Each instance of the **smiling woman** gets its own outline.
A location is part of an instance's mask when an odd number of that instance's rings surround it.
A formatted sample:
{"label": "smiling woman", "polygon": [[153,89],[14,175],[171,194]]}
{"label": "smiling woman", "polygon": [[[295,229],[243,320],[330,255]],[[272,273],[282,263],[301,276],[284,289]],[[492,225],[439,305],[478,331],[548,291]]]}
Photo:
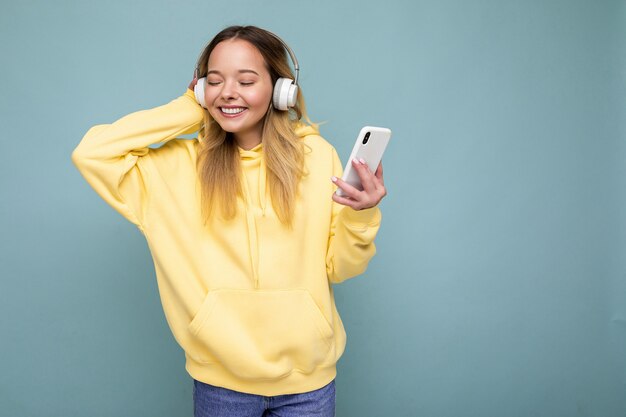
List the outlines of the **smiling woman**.
{"label": "smiling woman", "polygon": [[[185,93],[166,105],[130,114],[111,124],[91,127],[71,156],[79,170],[100,196],[143,231],[153,256],[161,299],[170,329],[186,355],[186,369],[194,381],[195,416],[292,415],[334,416],[336,364],[345,350],[346,334],[335,304],[332,285],[363,273],[376,250],[374,242],[382,218],[378,203],[385,194],[381,168],[374,176],[366,165],[352,162],[366,188],[362,191],[335,179],[347,197],[337,200],[333,178],[342,176],[342,165],[333,146],[323,139],[305,114],[304,99],[288,64],[287,55],[295,56],[275,34],[253,26],[224,28],[203,50],[194,77]],[[198,139],[187,140],[176,137],[198,131]],[[148,146],[164,142],[163,146],[153,149]]]}

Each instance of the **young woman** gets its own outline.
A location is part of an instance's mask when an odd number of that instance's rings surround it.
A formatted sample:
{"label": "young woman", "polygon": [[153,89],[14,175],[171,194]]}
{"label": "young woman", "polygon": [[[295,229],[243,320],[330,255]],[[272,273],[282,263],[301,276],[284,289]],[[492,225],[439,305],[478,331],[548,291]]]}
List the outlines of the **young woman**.
{"label": "young woman", "polygon": [[[386,194],[381,164],[373,175],[362,162],[352,161],[365,188],[362,192],[341,181],[342,165],[334,148],[321,137],[306,115],[301,90],[289,106],[281,97],[272,98],[280,78],[294,79],[287,57],[293,53],[275,34],[253,26],[225,28],[208,44],[199,59],[196,75],[183,95],[165,105],[127,115],[114,123],[92,126],[72,154],[72,160],[87,181],[103,199],[143,232],[153,256],[161,301],[172,333],[186,354],[186,370],[194,380],[194,408],[196,416],[334,416],[336,364],[345,349],[346,334],[335,305],[332,286],[364,272],[375,251],[374,240],[382,217],[377,205]],[[180,139],[178,135],[199,132],[195,140]],[[336,186],[343,188],[348,197],[335,196]],[[194,95],[199,76],[204,87]]]}

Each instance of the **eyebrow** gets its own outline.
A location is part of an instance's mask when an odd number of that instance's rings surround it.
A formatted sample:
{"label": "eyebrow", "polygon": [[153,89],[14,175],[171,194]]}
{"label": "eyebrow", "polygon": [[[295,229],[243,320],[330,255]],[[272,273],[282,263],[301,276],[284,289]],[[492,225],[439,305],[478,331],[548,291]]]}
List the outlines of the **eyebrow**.
{"label": "eyebrow", "polygon": [[[258,76],[259,74],[255,71],[251,69],[241,69],[237,71],[240,73],[252,73]],[[216,70],[211,70],[209,71],[208,71],[207,75],[210,74],[215,74],[222,75],[221,72],[220,72]]]}

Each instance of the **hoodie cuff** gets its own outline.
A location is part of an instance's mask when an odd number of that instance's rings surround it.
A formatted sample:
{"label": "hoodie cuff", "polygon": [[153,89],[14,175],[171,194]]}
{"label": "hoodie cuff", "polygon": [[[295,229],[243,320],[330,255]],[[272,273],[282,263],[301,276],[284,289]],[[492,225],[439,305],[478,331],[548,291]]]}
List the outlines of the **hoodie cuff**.
{"label": "hoodie cuff", "polygon": [[345,221],[352,224],[356,224],[377,225],[380,223],[382,216],[381,212],[378,206],[373,206],[375,207],[359,210],[355,210],[350,207],[346,206],[342,209],[341,214]]}

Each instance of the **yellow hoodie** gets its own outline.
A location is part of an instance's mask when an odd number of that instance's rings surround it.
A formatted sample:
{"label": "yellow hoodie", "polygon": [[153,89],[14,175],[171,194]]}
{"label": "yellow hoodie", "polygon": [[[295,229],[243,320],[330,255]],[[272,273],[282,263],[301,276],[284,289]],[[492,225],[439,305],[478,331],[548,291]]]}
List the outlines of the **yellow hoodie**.
{"label": "yellow hoodie", "polygon": [[[192,91],[188,89],[183,95],[162,106],[129,114],[111,124],[96,125],[90,128],[72,154],[72,161],[86,180],[103,199],[141,230],[147,240],[154,262],[160,296],[167,321],[176,340],[185,352],[187,372],[197,380],[237,391],[268,396],[306,392],[323,387],[336,377],[336,364],[345,349],[346,334],[335,305],[332,285],[363,273],[375,251],[374,239],[382,217],[378,207],[357,211],[334,202],[330,197],[336,187],[330,180],[331,175],[342,176],[342,165],[334,148],[310,127],[302,125],[297,132],[308,147],[304,160],[309,174],[301,180],[292,231],[282,226],[273,209],[266,181],[262,144],[250,150],[239,148],[244,178],[245,199],[238,198],[238,214],[234,220],[224,221],[215,215],[204,227],[200,210],[200,183],[195,169],[199,140],[180,139],[176,136],[197,132],[203,119],[203,110],[196,102]],[[165,143],[159,148],[147,147],[158,143]]]}

